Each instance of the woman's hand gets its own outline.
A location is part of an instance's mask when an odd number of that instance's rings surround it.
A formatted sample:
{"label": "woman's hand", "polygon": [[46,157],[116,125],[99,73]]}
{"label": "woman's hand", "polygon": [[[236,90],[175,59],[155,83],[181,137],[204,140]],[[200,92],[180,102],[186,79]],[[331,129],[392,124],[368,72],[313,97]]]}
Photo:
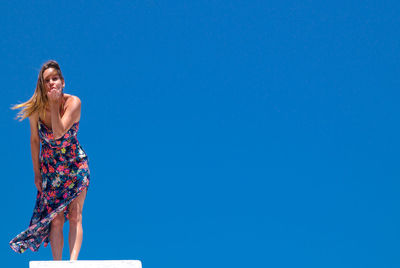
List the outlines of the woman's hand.
{"label": "woman's hand", "polygon": [[35,178],[34,179],[35,185],[40,193],[41,191],[42,193],[42,179],[41,174],[35,174]]}
{"label": "woman's hand", "polygon": [[62,89],[61,89],[54,88],[47,92],[47,96],[50,103],[57,103],[61,102],[63,96],[62,91]]}

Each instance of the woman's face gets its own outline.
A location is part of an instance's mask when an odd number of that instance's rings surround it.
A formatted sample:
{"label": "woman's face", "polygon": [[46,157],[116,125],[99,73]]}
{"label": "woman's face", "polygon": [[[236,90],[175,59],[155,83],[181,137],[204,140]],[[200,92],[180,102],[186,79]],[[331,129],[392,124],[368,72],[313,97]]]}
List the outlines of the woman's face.
{"label": "woman's face", "polygon": [[53,68],[47,68],[43,73],[43,79],[46,92],[48,92],[53,89],[61,90],[64,88],[65,84],[63,80],[62,80],[57,72],[57,70]]}

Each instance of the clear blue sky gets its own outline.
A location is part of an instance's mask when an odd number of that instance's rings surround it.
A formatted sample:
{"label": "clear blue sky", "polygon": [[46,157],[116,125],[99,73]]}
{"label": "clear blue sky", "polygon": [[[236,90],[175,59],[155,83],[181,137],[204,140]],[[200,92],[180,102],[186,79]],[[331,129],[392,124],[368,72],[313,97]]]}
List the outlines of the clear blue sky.
{"label": "clear blue sky", "polygon": [[[3,215],[0,225],[0,255],[2,267],[28,267],[28,260],[51,260],[51,250],[42,246],[38,253],[15,254],[9,247],[8,241],[28,226],[36,195],[30,153],[28,121],[17,123],[11,105],[27,100],[32,95],[41,64],[50,58],[59,61],[66,80],[66,92],[80,97],[83,104],[79,140],[90,157],[91,183],[84,209],[84,241],[79,259],[141,259],[145,268],[248,267],[400,267],[399,138],[400,4],[396,1],[58,1],[26,1],[0,2],[0,80],[2,96],[0,100],[2,193],[1,200]],[[68,258],[67,242],[63,258]]]}

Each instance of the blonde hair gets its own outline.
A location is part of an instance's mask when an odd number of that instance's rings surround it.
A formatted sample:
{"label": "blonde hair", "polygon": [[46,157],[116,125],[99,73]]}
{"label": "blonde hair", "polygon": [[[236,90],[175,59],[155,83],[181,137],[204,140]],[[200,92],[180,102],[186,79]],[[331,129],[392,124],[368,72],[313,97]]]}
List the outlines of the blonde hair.
{"label": "blonde hair", "polygon": [[21,121],[29,117],[34,113],[38,111],[41,116],[45,118],[45,111],[48,106],[48,101],[45,88],[43,74],[46,69],[52,68],[56,70],[61,80],[64,81],[59,64],[53,60],[49,60],[43,64],[40,70],[35,91],[33,95],[29,100],[25,102],[20,104],[15,105],[10,109],[22,109],[18,113],[16,119],[19,119]]}

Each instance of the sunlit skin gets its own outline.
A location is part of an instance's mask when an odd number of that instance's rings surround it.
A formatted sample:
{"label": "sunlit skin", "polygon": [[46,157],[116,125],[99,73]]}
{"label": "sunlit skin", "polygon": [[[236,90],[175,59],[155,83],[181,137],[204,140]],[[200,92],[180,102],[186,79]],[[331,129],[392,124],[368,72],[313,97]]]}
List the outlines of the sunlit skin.
{"label": "sunlit skin", "polygon": [[[49,104],[44,117],[39,116],[38,111],[29,117],[30,121],[31,135],[31,147],[35,178],[35,184],[39,191],[42,192],[42,178],[40,172],[39,152],[40,150],[40,140],[38,134],[38,119],[47,126],[52,129],[53,133],[55,139],[61,138],[72,126],[76,122],[80,121],[81,107],[81,103],[78,97],[68,94],[63,94],[63,89],[65,85],[65,81],[60,77],[54,68],[47,68],[43,74],[43,79]],[[81,246],[83,237],[82,220],[82,211],[86,194],[86,188],[69,206],[69,236],[70,260],[77,260]],[[63,235],[64,215],[61,213],[55,217],[51,223],[50,240],[53,258],[55,260],[61,260],[64,241]]]}

